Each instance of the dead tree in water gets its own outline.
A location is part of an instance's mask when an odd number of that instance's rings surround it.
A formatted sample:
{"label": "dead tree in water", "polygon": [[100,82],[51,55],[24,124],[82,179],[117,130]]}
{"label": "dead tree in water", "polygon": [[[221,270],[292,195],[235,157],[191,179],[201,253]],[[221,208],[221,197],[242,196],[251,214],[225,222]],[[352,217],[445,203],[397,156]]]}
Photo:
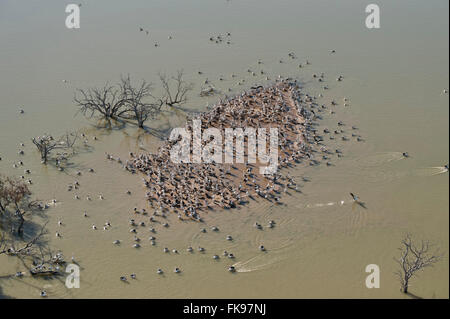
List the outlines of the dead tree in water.
{"label": "dead tree in water", "polygon": [[75,95],[74,100],[83,116],[90,118],[98,114],[110,123],[111,119],[117,120],[121,119],[131,119],[136,120],[139,127],[143,129],[145,121],[156,116],[161,111],[161,107],[165,105],[171,107],[182,105],[187,102],[187,93],[192,90],[193,86],[191,83],[186,83],[183,79],[183,71],[179,70],[176,76],[169,77],[164,74],[159,74],[163,92],[161,96],[157,97],[152,94],[152,86],[144,80],[139,86],[135,87],[132,84],[129,76],[123,77],[118,85],[114,86],[105,85],[103,88],[92,88],[85,90],[78,89]]}
{"label": "dead tree in water", "polygon": [[[46,246],[46,242],[40,239],[46,234],[46,223],[40,227],[40,230],[30,226],[27,234],[23,235],[23,228],[25,220],[24,215],[28,213],[32,213],[37,209],[42,210],[44,206],[36,201],[30,201],[29,197],[31,193],[26,184],[15,178],[0,176],[0,258],[6,254],[8,258],[15,257],[19,259],[25,268],[29,270],[33,276],[31,267],[35,264],[35,260],[39,259],[38,250],[42,252],[42,248]],[[61,258],[56,259],[51,259],[52,265],[60,263]],[[24,271],[19,271],[14,276],[19,277],[24,275]],[[13,232],[17,228],[17,235]],[[26,206],[27,211],[23,210]],[[20,225],[16,228],[17,223]],[[5,277],[2,273],[2,277]]]}
{"label": "dead tree in water", "polygon": [[120,87],[106,85],[101,88],[90,88],[86,90],[80,89],[77,90],[79,95],[75,94],[74,100],[79,108],[79,111],[85,116],[89,118],[93,117],[97,113],[98,113],[107,120],[112,119],[117,119],[127,112],[126,105],[126,97]]}
{"label": "dead tree in water", "polygon": [[410,280],[418,271],[422,270],[426,267],[432,267],[436,263],[442,259],[443,255],[439,254],[437,251],[433,253],[431,250],[432,245],[427,241],[421,241],[420,245],[415,244],[408,233],[402,241],[402,247],[398,249],[401,251],[400,258],[394,260],[400,265],[400,269],[396,273],[399,279],[403,293],[408,293],[409,284]]}
{"label": "dead tree in water", "polygon": [[37,137],[32,139],[33,144],[35,145],[40,153],[42,162],[43,164],[47,164],[49,154],[56,149],[72,149],[77,139],[77,134],[73,133],[67,133],[59,138],[55,140],[52,136],[47,134],[42,136]]}
{"label": "dead tree in water", "polygon": [[0,212],[5,212],[7,207],[12,203],[18,209],[20,204],[27,196],[32,195],[27,185],[23,182],[19,180],[10,177],[6,177],[0,176]]}
{"label": "dead tree in water", "polygon": [[8,217],[4,215],[6,215],[8,206],[13,205],[15,212],[13,216],[19,220],[19,225],[16,232],[20,235],[23,233],[23,226],[25,221],[24,216],[27,212],[21,210],[20,206],[31,194],[31,192],[26,184],[20,180],[9,177],[4,177],[0,176],[0,217],[4,218]]}
{"label": "dead tree in water", "polygon": [[131,118],[137,120],[138,127],[143,128],[146,120],[150,118],[154,118],[159,112],[163,104],[164,103],[160,100],[157,102],[149,102],[148,99],[150,98],[154,99],[151,93],[152,86],[144,80],[143,80],[140,86],[136,88],[132,86],[130,76],[122,77],[120,86],[124,96],[126,100],[126,108],[128,111]]}
{"label": "dead tree in water", "polygon": [[164,92],[163,97],[159,100],[167,105],[171,107],[184,104],[187,100],[187,93],[193,89],[193,83],[186,83],[183,79],[183,71],[179,70],[176,77],[168,77],[164,74],[159,74],[160,81],[162,85]]}

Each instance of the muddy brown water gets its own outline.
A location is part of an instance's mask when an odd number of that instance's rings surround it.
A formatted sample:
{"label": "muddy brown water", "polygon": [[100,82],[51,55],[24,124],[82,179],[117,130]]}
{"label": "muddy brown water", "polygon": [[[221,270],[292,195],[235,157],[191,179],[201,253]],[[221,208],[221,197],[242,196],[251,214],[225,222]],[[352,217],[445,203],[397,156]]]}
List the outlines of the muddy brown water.
{"label": "muddy brown water", "polygon": [[[413,281],[410,292],[425,298],[448,298],[448,249],[449,219],[448,174],[441,169],[448,161],[448,94],[442,93],[448,86],[448,2],[378,1],[381,9],[381,29],[369,30],[364,26],[366,2],[342,1],[237,1],[108,1],[82,2],[80,30],[67,30],[64,25],[64,5],[57,1],[34,2],[5,0],[0,6],[0,173],[19,177],[25,168],[31,169],[32,191],[38,199],[58,202],[47,211],[50,244],[81,264],[81,288],[66,289],[63,278],[48,280],[30,278],[0,279],[1,294],[21,298],[37,298],[42,288],[53,298],[199,298],[203,297],[294,298],[403,298],[393,273],[397,269],[393,259],[405,231],[434,241],[447,253],[445,259]],[[202,111],[217,101],[218,96],[199,97],[200,90],[206,78],[224,93],[237,93],[257,83],[264,84],[266,73],[272,81],[280,74],[303,80],[305,91],[313,95],[324,94],[319,100],[328,105],[333,100],[338,102],[335,115],[325,114],[319,128],[337,129],[337,121],[344,121],[346,133],[354,124],[365,142],[334,140],[325,142],[332,148],[342,149],[344,157],[332,157],[333,167],[300,165],[289,172],[300,182],[301,192],[283,196],[283,207],[260,200],[238,210],[213,211],[205,219],[205,225],[178,222],[175,216],[168,216],[169,229],[156,224],[157,246],[150,246],[148,226],[137,228],[143,247],[134,250],[128,223],[133,207],[146,207],[141,178],[121,169],[119,164],[105,160],[105,151],[126,159],[129,151],[156,151],[161,139],[129,125],[122,129],[102,130],[76,113],[72,100],[74,89],[101,85],[128,73],[137,80],[143,78],[157,83],[157,71],[172,73],[181,68],[195,85],[186,109]],[[68,130],[78,130],[87,134],[90,147],[80,150],[72,160],[74,166],[62,173],[50,165],[42,166],[29,138],[48,132],[58,136]],[[150,127],[166,132],[184,122],[184,113],[180,111],[149,122]],[[381,288],[372,290],[365,287],[365,266],[374,263],[381,268]],[[24,269],[16,259],[0,256],[0,277]],[[230,43],[211,43],[208,37],[231,32]],[[80,181],[79,200],[65,187],[76,180]],[[367,210],[352,203],[348,192],[355,192],[366,204]],[[265,226],[271,218],[278,224],[272,229],[257,230],[252,226],[256,221]],[[233,253],[237,258],[212,260],[214,254],[222,255],[223,249]],[[137,279],[123,285],[119,276],[137,273]],[[186,253],[186,246],[205,247],[205,253]],[[201,227],[219,226],[220,232],[200,233]],[[325,82],[319,83],[311,74],[325,73]],[[163,247],[179,250],[179,254],[163,253]],[[25,143],[25,156],[18,155],[21,142]],[[101,225],[111,221],[111,230],[103,231]],[[235,264],[237,272],[231,275],[226,268]],[[24,167],[13,168],[13,162],[24,161]],[[267,248],[267,253],[257,250],[261,243]],[[175,266],[183,269],[179,275],[172,272]],[[166,272],[162,276],[155,274],[158,267]],[[119,247],[111,243],[116,239],[123,241]],[[230,243],[224,238],[229,234],[234,238]],[[412,156],[406,159],[401,154],[406,151]],[[61,238],[54,237],[57,230],[62,234]],[[287,56],[294,51],[296,60]],[[139,32],[141,26],[150,33]],[[344,81],[335,80],[341,74]],[[345,96],[349,106],[343,106]],[[80,169],[83,176],[74,175]]]}

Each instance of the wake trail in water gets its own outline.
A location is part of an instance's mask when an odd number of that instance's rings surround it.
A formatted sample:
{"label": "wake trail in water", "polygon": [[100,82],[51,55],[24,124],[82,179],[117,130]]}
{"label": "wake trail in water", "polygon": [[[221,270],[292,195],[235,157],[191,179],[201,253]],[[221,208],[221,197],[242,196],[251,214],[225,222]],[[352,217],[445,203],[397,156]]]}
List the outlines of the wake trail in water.
{"label": "wake trail in water", "polygon": [[359,160],[357,161],[366,166],[378,166],[387,163],[395,161],[397,161],[405,159],[405,157],[402,152],[386,152],[382,153],[378,153]]}
{"label": "wake trail in water", "polygon": [[341,201],[322,203],[318,203],[310,204],[298,205],[295,207],[300,208],[314,208],[329,207],[338,205],[339,206],[343,206],[344,204],[348,204],[348,201],[340,200]]}
{"label": "wake trail in water", "polygon": [[347,229],[346,233],[351,236],[355,236],[366,226],[368,218],[368,213],[365,208],[364,203],[358,202],[351,200],[343,200],[339,201],[335,201],[323,203],[318,203],[302,205],[298,205],[297,208],[302,208],[309,209],[318,208],[342,206],[346,205],[351,204],[351,211],[346,219]]}
{"label": "wake trail in water", "polygon": [[350,213],[349,220],[348,225],[349,223],[349,227],[346,233],[352,236],[357,236],[362,229],[366,226],[368,218],[368,214],[365,209],[361,209],[361,207],[355,202],[352,206],[352,212]]}
{"label": "wake trail in water", "polygon": [[445,167],[428,167],[426,168],[417,169],[415,173],[419,176],[432,176],[448,173],[449,170]]}
{"label": "wake trail in water", "polygon": [[282,259],[278,258],[273,258],[272,256],[272,259],[266,262],[261,264],[251,265],[252,262],[257,261],[264,259],[265,256],[255,256],[244,262],[239,262],[233,265],[236,269],[237,272],[242,273],[251,272],[261,270],[266,268],[269,266],[279,262]]}

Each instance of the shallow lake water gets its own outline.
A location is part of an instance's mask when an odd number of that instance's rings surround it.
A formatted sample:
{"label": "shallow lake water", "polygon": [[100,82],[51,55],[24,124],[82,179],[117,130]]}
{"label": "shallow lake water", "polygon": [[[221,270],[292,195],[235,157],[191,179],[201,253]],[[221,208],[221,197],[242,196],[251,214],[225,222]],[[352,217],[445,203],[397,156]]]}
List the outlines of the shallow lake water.
{"label": "shallow lake water", "polygon": [[[61,250],[68,260],[72,255],[81,267],[81,288],[67,289],[63,278],[44,280],[26,276],[20,279],[1,277],[23,270],[23,265],[15,258],[0,256],[0,294],[18,298],[37,298],[41,289],[46,289],[50,298],[402,298],[394,271],[398,268],[394,260],[403,235],[408,232],[436,243],[447,254],[443,261],[424,272],[412,282],[411,292],[422,298],[448,298],[449,294],[449,176],[442,168],[449,160],[449,126],[448,75],[448,1],[376,1],[381,10],[381,29],[365,28],[365,8],[369,1],[246,0],[100,1],[81,1],[81,29],[70,30],[65,27],[65,2],[1,0],[0,8],[0,174],[20,176],[25,168],[31,170],[33,196],[45,201],[58,200],[46,211],[49,243],[54,250]],[[134,250],[128,223],[134,207],[149,209],[140,177],[124,171],[119,164],[105,160],[105,151],[126,159],[129,152],[155,152],[162,140],[129,124],[125,128],[108,130],[96,128],[95,122],[76,114],[73,96],[75,90],[117,81],[122,74],[130,74],[135,81],[144,78],[158,86],[157,72],[173,73],[183,68],[187,80],[195,84],[184,109],[204,111],[222,96],[200,97],[199,92],[206,78],[224,93],[236,94],[256,83],[266,84],[265,75],[252,76],[247,70],[264,70],[272,82],[279,75],[295,77],[304,83],[304,91],[314,95],[323,94],[320,103],[329,105],[332,100],[338,101],[334,114],[325,114],[319,128],[337,129],[337,121],[344,121],[347,135],[355,125],[364,141],[325,140],[326,145],[343,151],[343,158],[332,157],[330,167],[299,165],[289,171],[299,182],[301,192],[286,194],[280,207],[260,200],[240,209],[210,212],[205,218],[205,225],[178,221],[176,216],[168,216],[169,229],[156,224],[157,246],[150,246],[148,226],[137,229],[143,246]],[[47,133],[57,135],[74,130],[86,133],[90,147],[82,147],[71,161],[74,166],[61,173],[52,165],[42,166],[30,138]],[[185,111],[169,113],[147,124],[150,128],[164,132],[183,123]],[[381,288],[368,290],[365,285],[367,264],[377,264],[381,271]],[[209,37],[231,32],[230,44],[210,42]],[[271,219],[276,221],[275,228],[258,230],[252,226],[256,221],[264,225]],[[221,255],[223,249],[234,253],[237,258],[212,260],[214,254]],[[357,193],[366,205],[366,209],[352,202],[349,192]],[[136,272],[136,279],[125,285],[118,277]],[[205,253],[186,253],[187,246],[207,248]],[[80,190],[67,192],[67,184],[80,181]],[[201,233],[200,228],[217,225],[221,231]],[[325,82],[319,83],[311,74],[324,72]],[[164,247],[178,250],[179,254],[162,252]],[[235,264],[237,272],[231,275],[226,268]],[[105,231],[101,227],[108,220],[112,229]],[[267,253],[257,250],[260,243],[267,247]],[[25,155],[17,155],[23,141]],[[165,270],[165,275],[156,275],[157,267]],[[179,275],[172,272],[175,266],[183,269]],[[21,159],[25,167],[12,168]],[[232,243],[224,239],[227,234],[234,236]],[[123,241],[119,247],[111,243],[116,239]],[[410,158],[404,158],[401,152],[409,152]],[[62,234],[61,238],[54,237],[57,230]],[[287,56],[294,51],[296,60]],[[139,26],[150,33],[139,32]],[[344,81],[335,80],[341,74]]]}

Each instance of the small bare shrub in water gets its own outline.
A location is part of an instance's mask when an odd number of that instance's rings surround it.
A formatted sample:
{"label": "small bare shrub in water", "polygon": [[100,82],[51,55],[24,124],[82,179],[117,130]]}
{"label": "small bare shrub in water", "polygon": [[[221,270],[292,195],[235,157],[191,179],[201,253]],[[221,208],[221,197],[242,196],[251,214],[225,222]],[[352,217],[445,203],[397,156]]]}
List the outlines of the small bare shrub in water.
{"label": "small bare shrub in water", "polygon": [[178,70],[176,76],[169,77],[164,74],[159,74],[160,81],[162,85],[164,92],[163,96],[159,99],[162,101],[168,106],[172,107],[181,105],[187,102],[187,93],[193,89],[193,84],[185,82],[183,79],[184,74],[182,70]]}
{"label": "small bare shrub in water", "polygon": [[402,241],[402,246],[399,248],[400,252],[400,257],[394,260],[400,265],[400,269],[396,273],[399,279],[403,293],[407,294],[411,278],[418,275],[417,273],[427,267],[431,267],[436,263],[442,259],[443,255],[436,250],[433,251],[432,246],[428,241],[422,241],[418,244],[414,243],[410,235],[408,233]]}
{"label": "small bare shrub in water", "polygon": [[77,139],[77,133],[66,133],[66,134],[55,140],[52,135],[47,134],[33,138],[32,139],[33,144],[35,145],[40,153],[42,162],[43,164],[47,164],[49,156],[53,150],[58,149],[69,150],[73,150],[74,145]]}

